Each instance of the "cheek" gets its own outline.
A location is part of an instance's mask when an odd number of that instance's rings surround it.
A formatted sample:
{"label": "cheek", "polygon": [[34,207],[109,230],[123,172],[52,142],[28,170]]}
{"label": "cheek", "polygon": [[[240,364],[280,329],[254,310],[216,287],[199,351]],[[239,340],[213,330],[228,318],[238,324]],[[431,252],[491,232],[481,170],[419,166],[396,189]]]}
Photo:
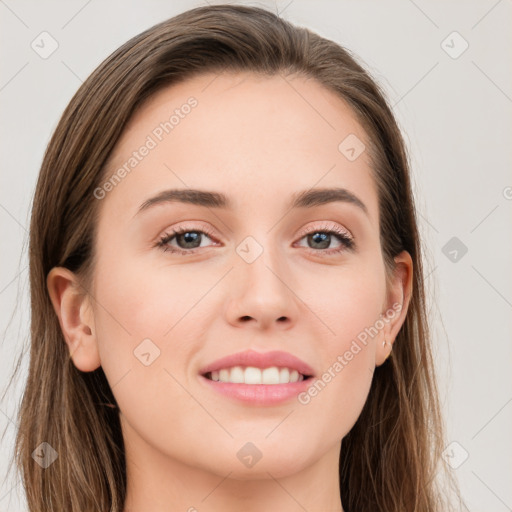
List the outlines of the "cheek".
{"label": "cheek", "polygon": [[[366,397],[375,364],[375,349],[379,331],[374,327],[379,318],[381,301],[376,296],[374,289],[363,287],[360,281],[356,283],[344,282],[343,292],[331,293],[329,300],[317,304],[320,317],[327,328],[317,349],[324,364],[316,388],[322,397],[318,404],[319,409],[328,410],[335,403],[345,415],[350,409],[359,411]],[[316,396],[313,390],[310,396]],[[346,419],[337,425],[346,423]],[[337,416],[336,410],[332,412]]]}
{"label": "cheek", "polygon": [[95,320],[101,364],[119,407],[128,422],[149,442],[156,439],[164,446],[171,435],[183,438],[186,429],[175,418],[186,418],[201,412],[186,390],[190,387],[183,369],[186,368],[191,356],[198,349],[194,344],[199,327],[193,320],[195,310],[194,306],[213,283],[201,282],[197,276],[191,280],[192,273],[181,273],[178,266],[165,269],[148,266],[127,259],[98,269],[95,290],[97,301]]}
{"label": "cheek", "polygon": [[351,294],[350,289],[346,289],[347,296],[343,296],[336,303],[336,308],[331,307],[331,316],[326,318],[334,334],[325,334],[320,348],[323,364],[322,370],[310,387],[298,397],[299,407],[304,407],[307,417],[323,419],[317,422],[318,435],[320,440],[342,439],[352,428],[359,416],[367,399],[373,376],[375,365],[375,352],[376,342],[375,333],[370,328],[374,325],[379,313],[377,300],[372,299],[372,294],[361,293],[361,289],[356,288],[357,294]]}
{"label": "cheek", "polygon": [[151,338],[157,340],[169,339],[169,333],[176,328],[183,318],[194,317],[194,309],[219,279],[218,272],[202,269],[186,268],[180,265],[166,265],[165,259],[161,257],[154,263],[141,258],[126,258],[111,265],[106,264],[97,273],[96,293],[101,306],[98,313],[105,322],[103,327],[120,331],[123,337],[130,336],[133,342],[137,339]]}
{"label": "cheek", "polygon": [[381,262],[376,259],[370,262],[362,260],[350,266],[328,269],[321,274],[309,276],[304,272],[301,281],[301,287],[299,293],[304,302],[317,317],[317,323],[325,334],[325,347],[331,354],[344,350],[347,344],[366,330],[374,326],[382,311],[385,295],[385,283],[384,270]]}
{"label": "cheek", "polygon": [[[190,375],[186,371],[206,334],[207,326],[214,314],[211,310],[211,302],[203,299],[224,274],[214,270],[203,271],[178,265],[167,265],[161,257],[156,264],[149,264],[141,259],[125,257],[114,260],[104,258],[96,272],[95,294],[97,305],[95,312],[95,322],[102,367],[122,410],[124,402],[128,408],[135,404],[147,404],[146,414],[150,416],[169,407],[166,401],[172,391],[175,410],[179,405],[180,388],[172,378],[171,373],[184,385],[188,387]],[[145,399],[148,394],[153,397],[160,396],[166,406],[160,408]],[[183,394],[183,409],[189,407],[190,396]]]}
{"label": "cheek", "polygon": [[375,367],[375,355],[376,343],[379,338],[379,319],[385,293],[384,265],[377,259],[370,261],[362,261],[350,267],[339,268],[315,277],[315,286],[307,278],[303,282],[302,294],[307,297],[304,301],[317,317],[316,322],[322,335],[316,349],[320,353],[323,364],[322,372],[308,390],[299,397],[299,402],[307,411],[308,417],[323,417],[317,426],[322,431],[320,436],[326,439],[341,438],[347,434],[356,422],[366,401],[371,384]]}
{"label": "cheek", "polygon": [[[95,287],[96,306],[95,311],[95,324],[102,366],[114,392],[128,386],[117,383],[124,379],[133,382],[144,382],[144,386],[130,385],[130,392],[136,394],[143,388],[149,389],[156,384],[157,375],[167,366],[165,344],[170,339],[175,325],[179,325],[180,319],[190,310],[192,301],[197,301],[198,293],[193,293],[177,271],[164,272],[148,265],[142,267],[141,262],[125,257],[110,261],[106,256],[101,261],[97,269]],[[184,342],[173,347],[173,359],[179,361],[182,356],[182,349]]]}

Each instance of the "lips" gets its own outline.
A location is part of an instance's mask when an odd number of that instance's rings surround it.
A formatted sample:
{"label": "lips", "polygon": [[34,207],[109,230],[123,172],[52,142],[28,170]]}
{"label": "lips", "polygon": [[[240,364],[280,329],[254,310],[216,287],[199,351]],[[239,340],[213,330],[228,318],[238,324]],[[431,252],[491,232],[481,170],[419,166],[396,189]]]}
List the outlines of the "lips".
{"label": "lips", "polygon": [[199,373],[204,376],[218,371],[238,366],[243,367],[252,367],[262,369],[274,367],[283,368],[287,368],[291,370],[295,370],[305,378],[314,376],[314,371],[307,363],[289,353],[281,351],[271,351],[262,353],[252,350],[233,354],[215,361],[202,368]]}
{"label": "lips", "polygon": [[[298,394],[305,391],[314,381],[314,371],[307,363],[289,353],[278,351],[273,351],[262,353],[253,350],[249,350],[219,359],[204,367],[200,371],[200,383],[207,389],[245,406],[265,407],[282,406],[294,400]],[[228,371],[233,376],[233,371],[239,375],[242,370],[244,371],[244,380],[235,378],[223,383],[222,373],[225,377]],[[276,382],[276,373],[279,369],[279,382]],[[267,372],[274,374],[273,378],[268,375],[262,376]],[[262,378],[260,383],[257,374],[261,374]],[[280,373],[284,371],[284,379]]]}

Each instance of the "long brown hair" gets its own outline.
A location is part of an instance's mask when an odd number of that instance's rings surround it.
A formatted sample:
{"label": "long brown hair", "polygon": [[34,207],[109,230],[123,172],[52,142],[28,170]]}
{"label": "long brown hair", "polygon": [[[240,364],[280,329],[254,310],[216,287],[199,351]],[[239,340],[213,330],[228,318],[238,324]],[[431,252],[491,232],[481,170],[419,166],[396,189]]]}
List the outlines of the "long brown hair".
{"label": "long brown hair", "polygon": [[[116,402],[101,367],[92,372],[80,372],[72,362],[46,287],[46,277],[53,266],[64,266],[80,275],[86,291],[94,268],[98,204],[93,191],[107,179],[105,164],[134,111],[159,89],[207,72],[248,71],[268,76],[292,74],[314,79],[347,102],[368,134],[373,176],[378,187],[381,244],[388,277],[393,272],[393,257],[405,249],[412,257],[414,271],[412,295],[407,316],[394,344],[392,356],[375,371],[369,395],[357,423],[343,440],[339,467],[340,495],[346,512],[437,512],[447,510],[437,476],[440,468],[446,469],[441,453],[444,448],[443,423],[440,410],[426,310],[421,248],[411,186],[408,158],[403,138],[381,89],[347,50],[305,28],[296,27],[265,9],[239,5],[218,5],[195,8],[154,26],[125,43],[109,57],[85,81],[66,108],[46,150],[36,188],[31,219],[29,246],[31,310],[30,366],[19,414],[15,456],[22,478],[30,511],[123,511],[126,488],[124,448],[118,410],[104,405]],[[59,453],[57,459],[46,469],[35,462],[31,453],[44,441]]]}

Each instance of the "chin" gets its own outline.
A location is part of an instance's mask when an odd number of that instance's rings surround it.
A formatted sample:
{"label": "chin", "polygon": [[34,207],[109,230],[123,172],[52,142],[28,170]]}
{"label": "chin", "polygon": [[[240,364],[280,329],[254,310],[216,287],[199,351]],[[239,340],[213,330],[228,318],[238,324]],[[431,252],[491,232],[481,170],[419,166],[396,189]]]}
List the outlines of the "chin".
{"label": "chin", "polygon": [[220,452],[216,450],[207,452],[208,459],[204,461],[204,451],[196,459],[196,467],[224,478],[229,474],[229,478],[242,481],[255,480],[263,480],[271,478],[282,478],[290,476],[304,469],[317,458],[312,454],[308,457],[300,448],[290,446],[285,452],[282,444],[278,447],[263,448],[258,452],[254,445],[245,442],[239,447],[240,443],[237,443],[237,449],[227,448]]}
{"label": "chin", "polygon": [[265,480],[273,477],[277,479],[288,477],[296,473],[303,468],[296,463],[292,463],[284,465],[282,461],[268,461],[265,463],[261,460],[256,465],[251,468],[239,467],[232,467],[229,477],[231,479],[242,481],[257,480]]}

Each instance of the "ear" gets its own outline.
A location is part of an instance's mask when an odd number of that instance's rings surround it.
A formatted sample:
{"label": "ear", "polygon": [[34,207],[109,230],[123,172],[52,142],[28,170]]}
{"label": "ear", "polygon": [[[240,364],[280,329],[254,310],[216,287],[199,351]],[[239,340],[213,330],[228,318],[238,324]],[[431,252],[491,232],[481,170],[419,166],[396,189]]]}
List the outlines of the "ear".
{"label": "ear", "polygon": [[[383,312],[381,316],[384,326],[381,331],[381,335],[377,338],[376,357],[376,366],[380,366],[391,353],[394,341],[404,322],[406,317],[412,293],[413,273],[413,265],[411,255],[406,251],[402,251],[399,255],[394,258],[395,264],[395,268],[389,284],[387,296]],[[388,343],[383,344],[384,340]]]}
{"label": "ear", "polygon": [[80,286],[77,276],[69,270],[63,267],[53,267],[47,277],[47,287],[53,307],[58,317],[60,325],[65,341],[68,346],[74,365],[81,371],[89,372],[98,368],[101,365],[95,332],[94,318],[89,296],[85,290]]}

